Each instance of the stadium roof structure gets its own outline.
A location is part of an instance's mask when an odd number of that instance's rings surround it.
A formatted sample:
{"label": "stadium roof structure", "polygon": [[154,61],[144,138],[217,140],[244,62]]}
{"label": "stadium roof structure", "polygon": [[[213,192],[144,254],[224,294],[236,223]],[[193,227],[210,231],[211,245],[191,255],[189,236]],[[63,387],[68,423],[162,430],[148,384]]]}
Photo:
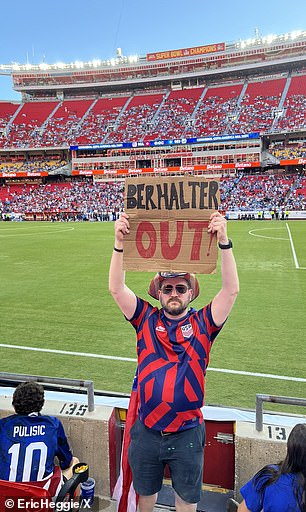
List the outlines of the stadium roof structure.
{"label": "stadium roof structure", "polygon": [[127,90],[166,88],[170,86],[174,88],[195,87],[207,82],[212,83],[220,78],[232,80],[254,74],[269,74],[299,70],[306,65],[306,31],[296,31],[290,33],[261,37],[258,31],[255,38],[228,43],[222,42],[195,47],[151,53],[144,56],[122,56],[121,48],[117,48],[117,57],[109,60],[94,60],[90,62],[58,63],[22,64],[16,63],[0,64],[0,74],[11,75],[13,83],[13,89],[23,94],[23,100],[53,96],[58,98],[66,96],[94,95],[125,92]]}
{"label": "stadium roof structure", "polygon": [[[162,59],[166,60],[183,56],[185,51],[186,56],[193,55],[197,57],[202,54],[218,51],[218,44],[215,43],[196,48],[202,48],[204,52],[186,53],[186,50],[192,50],[192,48],[187,49],[173,50],[148,54],[144,56],[133,55],[129,56],[122,56],[121,48],[117,48],[117,57],[105,60],[96,59],[87,62],[77,61],[70,63],[59,62],[52,64],[44,62],[37,64],[32,64],[28,62],[24,64],[13,62],[9,64],[0,64],[0,74],[13,74],[17,72],[49,72],[63,70],[70,71],[96,69],[102,69],[112,67],[120,67],[123,65],[135,65],[153,60],[161,60],[158,58],[151,59],[153,55],[160,55]],[[272,49],[276,45],[287,45],[293,42],[302,41],[306,42],[306,31],[298,30],[279,35],[272,34],[262,37],[257,30],[256,37],[243,40],[239,40],[235,42],[225,43],[221,43],[223,52],[228,52],[245,50],[249,49],[262,48],[267,50]]]}

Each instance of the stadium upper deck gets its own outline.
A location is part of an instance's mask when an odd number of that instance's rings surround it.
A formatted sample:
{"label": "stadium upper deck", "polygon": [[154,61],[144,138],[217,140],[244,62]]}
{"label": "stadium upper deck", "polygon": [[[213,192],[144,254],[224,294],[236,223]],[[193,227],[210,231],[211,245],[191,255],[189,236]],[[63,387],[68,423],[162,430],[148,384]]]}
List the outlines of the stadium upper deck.
{"label": "stadium upper deck", "polygon": [[53,161],[68,161],[68,173],[89,175],[98,174],[107,175],[147,172],[224,171],[242,169],[260,170],[271,165],[284,167],[295,165],[300,171],[305,164],[306,92],[306,32],[301,32],[268,38],[258,38],[248,42],[222,43],[149,54],[143,57],[126,58],[120,55],[111,61],[52,65],[43,64],[37,65],[24,64],[0,65],[0,73],[11,73],[15,90],[22,92],[22,103],[0,102],[0,178],[26,171],[31,160],[47,160],[46,168],[53,166]]}
{"label": "stadium upper deck", "polygon": [[195,47],[149,54],[142,56],[123,57],[119,51],[116,59],[105,61],[96,60],[91,62],[59,63],[50,65],[45,63],[35,65],[14,63],[10,65],[0,65],[0,73],[12,75],[14,90],[22,92],[25,100],[31,97],[52,96],[56,97],[59,93],[67,97],[72,94],[94,94],[98,92],[110,92],[150,87],[151,88],[169,85],[176,86],[193,86],[222,77],[241,76],[246,76],[250,73],[274,73],[275,69],[288,71],[303,67],[306,63],[306,31],[300,31],[276,36],[260,37],[259,35],[253,39],[228,43],[223,42]]}

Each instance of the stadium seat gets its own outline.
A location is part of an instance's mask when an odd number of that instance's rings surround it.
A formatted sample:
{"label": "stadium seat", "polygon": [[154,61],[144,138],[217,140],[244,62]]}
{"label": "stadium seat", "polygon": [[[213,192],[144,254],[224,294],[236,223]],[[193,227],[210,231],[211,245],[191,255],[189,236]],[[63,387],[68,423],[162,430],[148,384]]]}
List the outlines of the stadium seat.
{"label": "stadium seat", "polygon": [[[12,512],[19,512],[22,507],[25,512],[29,512],[34,510],[33,505],[35,508],[36,512],[42,512],[48,509],[48,504],[52,502],[51,497],[48,491],[42,488],[36,486],[30,483],[9,482],[9,481],[0,480],[0,510],[4,512],[9,509]],[[22,504],[28,503],[31,498],[33,500],[31,506],[31,501],[28,506]],[[21,504],[20,500],[23,500]]]}
{"label": "stadium seat", "polygon": [[[51,496],[48,490],[38,486],[33,482],[25,483],[0,480],[0,512],[20,512],[21,508],[25,512],[43,512],[49,509],[54,511],[54,504]],[[54,503],[60,503],[73,500],[77,487],[88,478],[88,465],[84,463],[78,463],[73,468],[73,476],[65,482]],[[86,465],[86,469],[80,472],[76,470],[81,467]],[[67,502],[65,510],[69,510]],[[75,510],[75,501],[72,508]]]}

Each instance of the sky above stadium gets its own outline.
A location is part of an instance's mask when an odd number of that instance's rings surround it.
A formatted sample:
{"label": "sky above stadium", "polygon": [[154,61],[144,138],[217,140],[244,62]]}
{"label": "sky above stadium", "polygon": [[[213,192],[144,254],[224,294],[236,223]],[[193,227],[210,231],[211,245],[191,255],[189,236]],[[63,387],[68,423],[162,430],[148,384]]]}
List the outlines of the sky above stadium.
{"label": "sky above stadium", "polygon": [[[124,56],[190,47],[222,42],[231,42],[254,37],[256,32],[263,36],[274,34],[278,35],[297,30],[305,30],[306,10],[306,0],[260,0],[253,2],[242,0],[186,0],[111,0],[0,0],[1,23],[0,40],[0,64],[9,64],[15,62],[37,64],[44,62],[50,64],[61,62],[90,61],[94,59],[106,60],[116,57],[116,49],[121,48]],[[20,100],[21,96],[13,90],[11,78],[0,76],[0,100]]]}

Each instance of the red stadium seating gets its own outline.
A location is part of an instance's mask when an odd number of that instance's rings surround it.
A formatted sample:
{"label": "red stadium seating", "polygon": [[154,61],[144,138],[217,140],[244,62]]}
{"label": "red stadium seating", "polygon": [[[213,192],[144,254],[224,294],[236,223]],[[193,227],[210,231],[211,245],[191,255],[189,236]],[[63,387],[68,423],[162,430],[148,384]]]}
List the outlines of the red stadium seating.
{"label": "red stadium seating", "polygon": [[0,102],[0,126],[5,126],[7,123],[15,113],[19,107],[20,105],[15,103],[5,102]]}
{"label": "red stadium seating", "polygon": [[230,122],[228,115],[234,112],[237,104],[237,102],[242,90],[243,83],[220,86],[209,87],[200,105],[196,115],[194,126],[189,129],[187,127],[186,135],[188,136],[199,137],[205,135],[228,133],[227,126]]}
{"label": "red stadium seating", "polygon": [[148,129],[144,140],[153,139],[164,139],[181,137],[183,136],[189,120],[197,104],[204,89],[202,88],[194,88],[175,91],[171,91],[168,97],[164,101],[153,126]]}
{"label": "red stadium seating", "polygon": [[[270,130],[285,131],[304,128],[306,121],[306,74],[301,72],[290,79],[279,75],[272,79],[249,79],[248,83],[242,81],[223,85],[214,85],[165,92],[117,96],[94,99],[79,99],[60,101],[31,101],[20,105],[7,102],[0,102],[0,148],[9,148],[67,147],[71,144],[91,144],[105,142],[115,142],[195,137],[233,133],[266,132]],[[284,102],[282,96],[288,79],[290,84]],[[276,116],[278,108],[284,114]],[[18,114],[12,119],[18,110]]]}
{"label": "red stadium seating", "polygon": [[[53,501],[49,491],[40,486],[47,483],[43,481],[35,482],[13,482],[0,480],[0,512],[18,512],[23,509],[26,512],[43,512],[46,510],[75,510],[79,508],[77,487],[83,482],[87,480],[89,472],[87,463],[77,463],[73,468],[73,476],[66,481]],[[85,465],[85,469],[78,473],[77,468]],[[60,469],[58,465],[56,470],[60,473]]]}
{"label": "red stadium seating", "polygon": [[295,76],[291,78],[291,82],[287,93],[284,105],[285,113],[283,117],[279,119],[277,126],[277,130],[291,130],[305,128],[306,120],[306,74],[300,74],[302,75]]}
{"label": "red stadium seating", "polygon": [[29,103],[24,103],[14,119],[10,128],[5,147],[21,147],[29,145],[31,146],[35,146],[37,141],[41,141],[39,130],[48,117],[59,103],[57,102],[27,102]]}
{"label": "red stadium seating", "polygon": [[7,139],[7,135],[2,131],[7,129],[7,126],[9,122],[20,106],[19,104],[7,102],[0,102],[0,147],[3,147],[6,143]]}
{"label": "red stadium seating", "polygon": [[278,106],[285,86],[286,80],[285,78],[274,78],[276,79],[258,81],[249,83],[243,97],[242,101],[237,110],[237,120],[232,122],[231,127],[231,131],[235,133],[247,133],[257,131],[265,132],[270,130],[274,120],[274,111]]}
{"label": "red stadium seating", "polygon": [[80,133],[76,137],[76,142],[79,144],[88,144],[101,143],[106,134],[108,133],[109,127],[114,125],[119,114],[129,98],[128,96],[121,96],[119,97],[98,99],[82,123]]}
{"label": "red stadium seating", "polygon": [[142,95],[134,96],[123,113],[120,117],[118,125],[116,127],[116,131],[112,131],[106,139],[108,143],[123,141],[129,141],[142,140],[150,127],[150,124],[157,110],[161,103],[163,98],[163,94],[153,94],[149,95]]}
{"label": "red stadium seating", "polygon": [[54,114],[48,121],[43,132],[41,137],[40,146],[63,146],[74,143],[76,142],[76,138],[78,131],[78,125],[85,114],[93,103],[93,100],[89,99],[87,100],[79,100],[63,101]]}
{"label": "red stadium seating", "polygon": [[49,505],[52,500],[48,491],[44,489],[28,483],[11,482],[0,480],[0,508],[1,512],[11,511],[12,512],[20,512],[21,508],[25,512],[43,512],[49,509],[48,503]]}

